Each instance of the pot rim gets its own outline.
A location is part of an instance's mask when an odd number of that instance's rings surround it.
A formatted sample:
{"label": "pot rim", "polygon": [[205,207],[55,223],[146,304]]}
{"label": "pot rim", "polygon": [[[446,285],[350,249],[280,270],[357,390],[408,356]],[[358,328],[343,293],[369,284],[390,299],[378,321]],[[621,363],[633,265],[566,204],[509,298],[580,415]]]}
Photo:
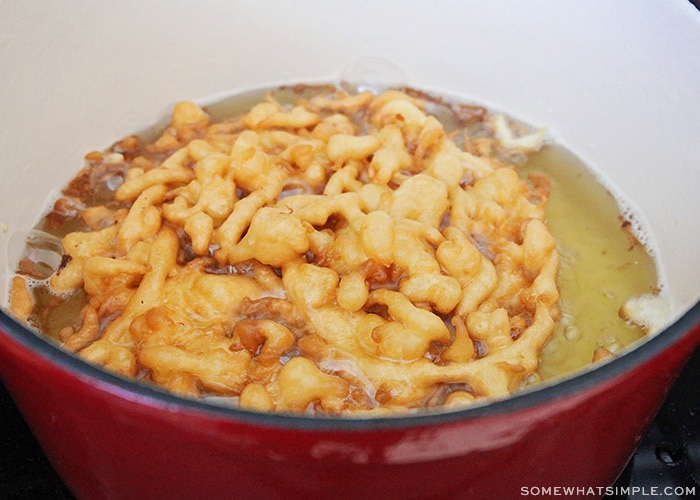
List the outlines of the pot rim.
{"label": "pot rim", "polygon": [[700,302],[697,302],[679,318],[660,332],[635,343],[622,355],[602,364],[576,372],[563,378],[538,384],[532,388],[505,398],[456,410],[429,410],[420,412],[386,416],[354,417],[313,416],[270,412],[266,413],[227,407],[179,396],[158,387],[117,375],[87,362],[18,322],[18,321],[0,308],[0,334],[9,336],[27,350],[56,365],[73,376],[85,379],[94,379],[100,383],[100,389],[110,391],[117,397],[123,397],[128,394],[138,397],[138,404],[161,408],[165,411],[184,411],[200,413],[204,417],[257,426],[308,431],[369,431],[381,429],[396,430],[405,428],[432,426],[501,415],[526,410],[581,393],[594,386],[603,384],[649,361],[678,342],[696,328],[700,328]]}

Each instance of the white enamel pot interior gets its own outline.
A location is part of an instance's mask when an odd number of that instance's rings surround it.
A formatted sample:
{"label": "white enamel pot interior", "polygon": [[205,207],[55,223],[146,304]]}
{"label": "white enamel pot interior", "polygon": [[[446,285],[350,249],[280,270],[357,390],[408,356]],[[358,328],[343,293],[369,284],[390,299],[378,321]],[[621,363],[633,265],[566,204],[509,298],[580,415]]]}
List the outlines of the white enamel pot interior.
{"label": "white enamel pot interior", "polygon": [[491,106],[535,125],[547,127],[554,139],[568,147],[604,178],[650,234],[674,317],[680,316],[700,298],[700,228],[696,216],[700,211],[697,187],[700,183],[700,120],[697,94],[700,17],[687,1],[562,2],[541,0],[525,7],[516,1],[403,3],[393,2],[289,2],[223,3],[212,1],[167,3],[147,0],[118,2],[66,2],[54,5],[5,2],[0,6],[4,27],[0,34],[0,60],[3,69],[0,93],[2,169],[0,188],[0,246],[3,250],[2,293],[26,232],[59,189],[79,170],[86,151],[106,147],[117,139],[166,119],[174,102],[188,98],[205,104],[248,89],[300,82],[336,82],[343,78],[375,84],[403,84]]}

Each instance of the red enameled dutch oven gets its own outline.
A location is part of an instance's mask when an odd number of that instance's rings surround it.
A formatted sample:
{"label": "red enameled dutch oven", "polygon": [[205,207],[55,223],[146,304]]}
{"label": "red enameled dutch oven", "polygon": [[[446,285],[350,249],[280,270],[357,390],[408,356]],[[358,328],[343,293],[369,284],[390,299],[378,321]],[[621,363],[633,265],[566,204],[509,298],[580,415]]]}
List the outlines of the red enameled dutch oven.
{"label": "red enameled dutch oven", "polygon": [[178,100],[194,99],[204,103],[251,89],[298,82],[314,83],[349,79],[379,86],[399,83],[500,109],[533,124],[547,126],[553,137],[578,155],[612,187],[649,235],[672,316],[668,327],[607,364],[501,401],[458,411],[388,418],[344,419],[263,414],[226,409],[182,399],[104,372],[58,349],[0,312],[0,376],[56,469],[78,498],[515,498],[542,486],[581,487],[587,494],[614,483],[686,361],[700,342],[700,195],[700,104],[696,90],[700,75],[700,15],[689,2],[645,0],[573,2],[542,1],[447,2],[216,2],[131,0],[120,2],[0,2],[0,170],[0,250],[3,254],[0,284],[3,301],[24,237],[54,194],[79,170],[84,152],[104,147],[167,116],[169,107]]}

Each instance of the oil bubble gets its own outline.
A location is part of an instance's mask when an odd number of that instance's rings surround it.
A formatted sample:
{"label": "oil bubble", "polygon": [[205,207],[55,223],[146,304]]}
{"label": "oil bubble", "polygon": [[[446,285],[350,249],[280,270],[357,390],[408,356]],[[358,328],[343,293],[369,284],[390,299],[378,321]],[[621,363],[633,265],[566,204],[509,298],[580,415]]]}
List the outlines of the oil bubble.
{"label": "oil bubble", "polygon": [[395,64],[385,59],[377,57],[363,57],[350,62],[342,71],[340,75],[341,82],[348,85],[355,90],[359,92],[369,90],[376,94],[380,93],[390,88],[405,86],[407,79],[403,71]]}

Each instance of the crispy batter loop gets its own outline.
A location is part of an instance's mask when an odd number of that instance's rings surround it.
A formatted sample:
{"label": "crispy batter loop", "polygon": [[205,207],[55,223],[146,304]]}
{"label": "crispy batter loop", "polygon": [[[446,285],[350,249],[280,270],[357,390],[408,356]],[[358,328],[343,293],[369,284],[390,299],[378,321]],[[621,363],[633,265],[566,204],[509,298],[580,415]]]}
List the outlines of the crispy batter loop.
{"label": "crispy batter loop", "polygon": [[[392,90],[379,95],[325,89],[321,94],[285,106],[270,96],[238,119],[212,123],[207,112],[189,101],[175,106],[170,126],[150,145],[131,137],[115,145],[110,152],[88,154],[90,165],[65,199],[74,200],[90,179],[108,175],[119,184],[107,200],[83,191],[82,203],[74,203],[86,226],[63,237],[64,262],[49,279],[54,291],[65,294],[82,288],[88,297],[76,327],[75,319],[59,333],[63,344],[85,359],[120,374],[146,379],[185,396],[227,396],[242,407],[255,410],[359,415],[436,406],[457,407],[487,398],[503,397],[518,389],[537,368],[539,353],[558,321],[557,250],[543,219],[549,185],[544,178],[529,184],[490,153],[526,154],[541,147],[544,132],[531,133],[502,116],[477,115],[489,137],[470,138],[466,132],[447,132],[418,94]],[[30,314],[31,299],[18,277],[13,283],[13,309],[24,319]]]}

